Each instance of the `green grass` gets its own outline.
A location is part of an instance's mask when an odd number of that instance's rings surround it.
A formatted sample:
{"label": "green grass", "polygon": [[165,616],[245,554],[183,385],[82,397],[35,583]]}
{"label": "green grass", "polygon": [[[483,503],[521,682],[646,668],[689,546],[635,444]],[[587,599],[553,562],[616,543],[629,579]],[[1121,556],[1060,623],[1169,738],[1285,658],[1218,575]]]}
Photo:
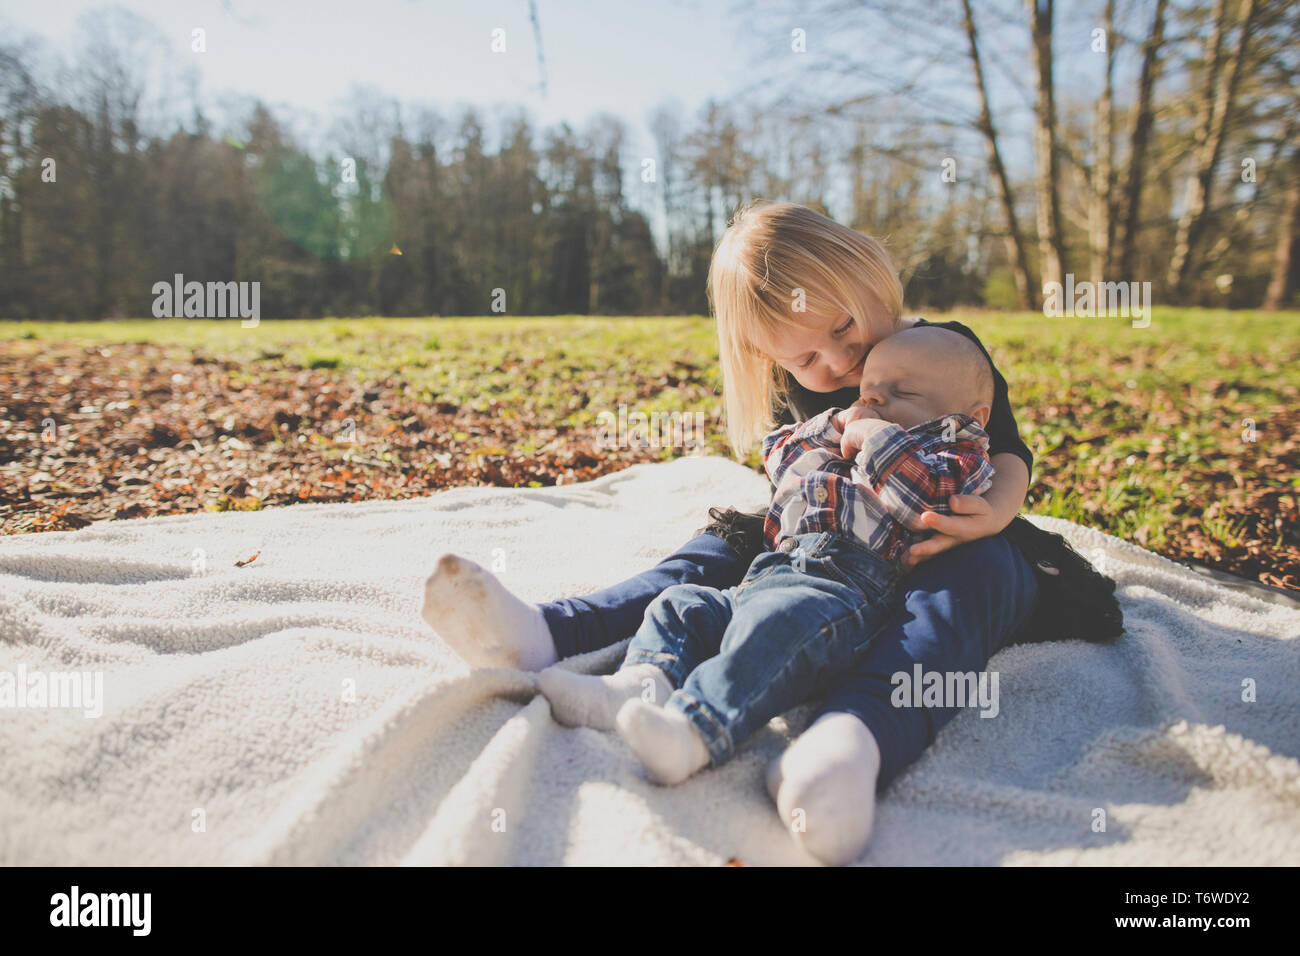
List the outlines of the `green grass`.
{"label": "green grass", "polygon": [[[704,318],[593,318],[576,316],[527,318],[492,317],[405,319],[373,318],[263,321],[255,328],[243,329],[238,321],[165,320],[126,320],[90,323],[44,323],[0,321],[0,339],[25,338],[89,345],[139,341],[168,347],[178,357],[195,350],[242,364],[242,377],[254,378],[261,363],[282,362],[307,368],[333,368],[355,372],[360,377],[402,376],[409,388],[484,410],[493,399],[560,408],[572,403],[575,380],[594,390],[588,404],[598,407],[624,394],[620,370],[672,369],[679,361],[704,368],[720,386],[712,325]],[[596,372],[606,387],[589,376]]]}
{"label": "green grass", "polygon": [[[953,313],[928,319],[959,319],[976,329],[1010,383],[1013,408],[1037,463],[1030,510],[1092,525],[1158,550],[1189,551],[1170,542],[1196,532],[1225,549],[1246,548],[1251,540],[1289,547],[1294,525],[1252,523],[1259,496],[1300,490],[1295,438],[1300,404],[1300,314],[1156,308],[1149,328],[1133,328],[1128,319],[1045,318],[1039,313]],[[462,405],[506,419],[521,415],[582,429],[595,428],[597,411],[626,403],[644,412],[694,409],[720,421],[721,385],[713,323],[705,317],[613,318],[564,316],[531,318],[486,317],[421,319],[335,318],[316,321],[263,321],[255,328],[243,329],[238,321],[137,320],[94,323],[0,322],[0,337],[93,346],[132,341],[156,343],[179,361],[196,352],[233,363],[232,385],[257,379],[260,369],[288,366],[330,370],[358,380],[400,380],[407,394],[424,401]],[[709,451],[728,454],[719,431]],[[1257,441],[1243,440],[1252,423]],[[758,467],[757,451],[746,463]]]}

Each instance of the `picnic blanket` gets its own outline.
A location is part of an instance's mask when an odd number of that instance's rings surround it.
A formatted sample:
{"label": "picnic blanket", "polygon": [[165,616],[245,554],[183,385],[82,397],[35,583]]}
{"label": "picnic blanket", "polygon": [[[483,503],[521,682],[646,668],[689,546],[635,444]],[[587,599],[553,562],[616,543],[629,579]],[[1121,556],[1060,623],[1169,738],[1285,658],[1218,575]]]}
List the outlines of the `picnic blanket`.
{"label": "picnic blanket", "polygon": [[[808,724],[811,704],[773,720],[731,763],[670,789],[651,784],[618,736],[557,725],[530,672],[468,669],[420,618],[422,585],[438,553],[452,549],[494,570],[512,591],[531,602],[588,592],[643,570],[687,540],[713,505],[762,506],[769,486],[762,475],[723,458],[689,457],[662,464],[640,465],[582,484],[535,489],[460,488],[417,499],[103,522],[78,531],[0,538],[0,864],[674,864],[811,864],[787,833],[763,787],[763,768]],[[998,716],[963,710],[881,798],[865,864],[1300,864],[1300,610],[1224,586],[1118,539],[1057,520],[1034,519],[1059,532],[1118,582],[1128,632],[1112,646],[1056,642],[1008,647],[990,662],[1001,678]],[[611,672],[621,660],[622,644],[563,663],[586,672]]]}

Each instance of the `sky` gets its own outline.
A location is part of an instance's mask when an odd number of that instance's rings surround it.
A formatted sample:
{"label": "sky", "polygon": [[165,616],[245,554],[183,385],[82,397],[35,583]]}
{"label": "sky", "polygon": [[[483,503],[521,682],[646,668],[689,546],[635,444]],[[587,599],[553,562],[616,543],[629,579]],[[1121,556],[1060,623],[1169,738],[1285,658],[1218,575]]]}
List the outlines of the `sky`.
{"label": "sky", "polygon": [[[676,97],[690,116],[709,96],[723,98],[749,83],[753,72],[736,25],[728,16],[729,0],[537,0],[547,90],[544,96],[528,0],[187,0],[118,0],[117,4],[153,23],[181,66],[192,64],[199,72],[204,101],[228,90],[328,116],[355,85],[372,87],[405,103],[421,102],[449,108],[457,104],[524,105],[542,127],[565,119],[577,127],[598,111],[614,112],[642,131],[648,111],[667,97]],[[77,48],[79,16],[108,4],[87,0],[0,0],[0,26],[44,39],[54,53],[69,57]],[[191,50],[194,29],[205,30],[206,52]],[[504,52],[492,52],[493,30],[504,30]]]}
{"label": "sky", "polygon": [[[85,40],[86,14],[111,7],[126,9],[152,26],[159,47],[141,55],[166,91],[158,112],[171,122],[192,117],[190,85],[175,79],[194,70],[202,111],[217,129],[238,129],[252,97],[267,103],[301,145],[318,154],[333,122],[349,113],[347,100],[357,88],[373,90],[408,106],[431,106],[451,120],[468,104],[484,108],[490,133],[502,128],[491,119],[497,107],[526,109],[537,131],[565,120],[578,130],[595,114],[609,111],[627,123],[626,157],[652,156],[657,152],[646,122],[650,110],[666,101],[679,105],[687,129],[707,99],[728,101],[789,86],[812,90],[812,67],[837,65],[836,42],[847,43],[857,59],[885,36],[873,30],[824,35],[810,24],[807,54],[790,56],[790,28],[799,25],[799,13],[758,19],[744,0],[536,0],[544,58],[545,94],[528,0],[115,0],[0,0],[0,38],[39,37],[47,59],[75,63]],[[1023,23],[990,21],[983,34],[995,103],[1020,104],[1019,116],[999,113],[1005,157],[1015,172],[1030,171],[1033,157],[1027,123],[1028,90],[1012,91],[1005,76],[1027,77],[1028,64]],[[1057,86],[1062,96],[1089,89],[1100,61],[1086,52],[1093,18],[1088,4],[1066,5],[1058,14]],[[850,83],[857,91],[890,76],[886,43]],[[958,63],[953,93],[969,93],[964,64]],[[195,29],[204,30],[204,51],[193,50]],[[504,38],[504,52],[493,52],[492,44]],[[917,0],[919,16],[927,0]]]}

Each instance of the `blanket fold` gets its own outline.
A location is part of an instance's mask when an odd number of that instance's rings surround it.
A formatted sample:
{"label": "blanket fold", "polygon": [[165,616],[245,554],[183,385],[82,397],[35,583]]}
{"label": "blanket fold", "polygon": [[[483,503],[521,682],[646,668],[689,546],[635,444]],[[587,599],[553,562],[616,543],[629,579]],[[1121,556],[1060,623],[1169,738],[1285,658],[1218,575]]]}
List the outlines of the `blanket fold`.
{"label": "blanket fold", "polygon": [[[710,506],[762,509],[770,487],[763,475],[723,458],[691,458],[635,467],[577,486],[536,489],[460,488],[420,499],[105,522],[77,531],[0,539],[0,864],[722,864],[808,864],[779,821],[763,786],[762,769],[807,725],[811,704],[773,720],[731,763],[668,790],[650,783],[617,736],[557,725],[528,672],[468,669],[420,618],[421,587],[438,552],[456,551],[495,571],[513,592],[530,602],[589,592],[649,568],[707,523]],[[1115,538],[1056,519],[1035,518],[1116,580],[1127,632],[1110,646],[1059,641],[1009,647],[993,658],[1001,695],[996,719],[964,711],[882,796],[865,864],[1300,864],[1300,609],[1240,592]],[[622,644],[562,663],[587,672],[610,672],[621,660]]]}

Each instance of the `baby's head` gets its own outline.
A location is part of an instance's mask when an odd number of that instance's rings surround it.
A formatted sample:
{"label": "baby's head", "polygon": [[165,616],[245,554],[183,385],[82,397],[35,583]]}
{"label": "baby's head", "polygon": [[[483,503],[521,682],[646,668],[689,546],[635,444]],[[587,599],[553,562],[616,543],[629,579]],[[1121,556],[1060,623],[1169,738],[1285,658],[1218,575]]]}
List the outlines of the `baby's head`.
{"label": "baby's head", "polygon": [[934,326],[919,325],[891,335],[876,345],[866,357],[861,378],[859,404],[866,406],[875,417],[910,428],[931,420],[954,414],[968,414],[983,426],[987,425],[993,399],[994,386],[992,368],[979,347],[960,333]]}

